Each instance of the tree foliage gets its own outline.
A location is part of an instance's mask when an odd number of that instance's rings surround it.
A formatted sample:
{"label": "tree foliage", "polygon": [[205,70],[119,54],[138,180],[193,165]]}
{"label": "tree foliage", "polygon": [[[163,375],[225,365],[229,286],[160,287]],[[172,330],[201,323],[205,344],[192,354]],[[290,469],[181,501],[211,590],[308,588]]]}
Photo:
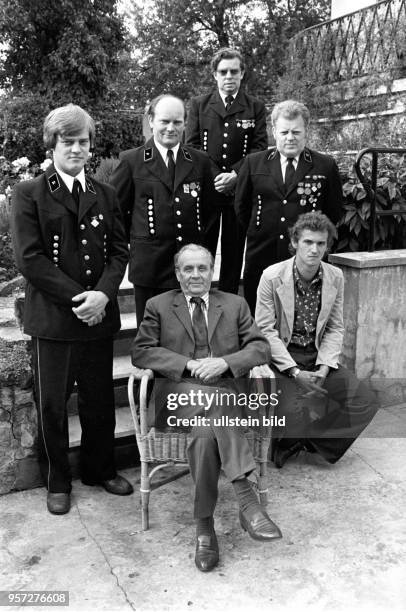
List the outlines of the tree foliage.
{"label": "tree foliage", "polygon": [[49,100],[65,102],[70,100],[95,101],[109,94],[119,62],[120,55],[126,48],[125,30],[122,18],[118,16],[115,1],[102,0],[21,0],[2,0],[0,11],[0,35],[4,46],[2,66],[0,72],[0,85],[4,88],[20,94],[31,93],[38,93]]}
{"label": "tree foliage", "polygon": [[128,60],[128,37],[122,17],[117,13],[116,0],[9,0],[2,0],[0,7],[0,33],[3,43],[3,50],[0,59],[0,84],[6,92],[0,100],[0,137],[2,141],[1,154],[12,160],[25,154],[33,163],[43,162],[45,152],[42,141],[42,125],[44,118],[52,108],[71,102],[81,105],[93,116],[97,124],[96,157],[118,154],[119,150],[140,144],[142,137],[139,118],[123,113],[119,81],[123,79],[122,63]]}
{"label": "tree foliage", "polygon": [[169,90],[185,98],[207,90],[213,81],[210,71],[210,58],[219,47],[232,46],[239,48],[246,60],[246,85],[251,92],[268,99],[274,95],[278,79],[283,72],[289,38],[302,29],[320,22],[327,18],[330,3],[326,0],[320,0],[310,3],[303,0],[191,0],[156,0],[132,5],[127,14],[127,20],[135,34],[134,38],[136,51],[134,57],[136,68],[127,82],[127,94],[130,98],[134,90],[145,99]]}

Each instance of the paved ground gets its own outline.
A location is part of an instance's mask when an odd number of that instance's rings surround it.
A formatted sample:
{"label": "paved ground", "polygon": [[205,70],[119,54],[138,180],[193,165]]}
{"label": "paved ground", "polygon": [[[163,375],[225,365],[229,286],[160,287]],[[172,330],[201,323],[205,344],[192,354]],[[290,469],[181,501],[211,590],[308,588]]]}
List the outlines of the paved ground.
{"label": "paved ground", "polygon": [[[304,455],[288,463],[281,472],[270,465],[269,478],[272,494],[267,510],[283,531],[283,539],[270,544],[257,543],[243,533],[238,523],[238,512],[231,485],[222,479],[216,522],[221,550],[221,563],[213,573],[202,574],[194,566],[194,528],[191,516],[191,480],[188,476],[152,493],[150,532],[141,532],[138,494],[123,499],[110,495],[97,487],[88,487],[74,481],[73,508],[68,515],[57,517],[46,512],[44,488],[0,497],[1,548],[0,553],[0,590],[70,590],[70,610],[199,611],[229,611],[234,610],[282,612],[291,611],[406,611],[406,406],[380,411],[366,433],[337,465],[331,467],[314,455]],[[125,475],[137,486],[140,471],[130,468]]]}

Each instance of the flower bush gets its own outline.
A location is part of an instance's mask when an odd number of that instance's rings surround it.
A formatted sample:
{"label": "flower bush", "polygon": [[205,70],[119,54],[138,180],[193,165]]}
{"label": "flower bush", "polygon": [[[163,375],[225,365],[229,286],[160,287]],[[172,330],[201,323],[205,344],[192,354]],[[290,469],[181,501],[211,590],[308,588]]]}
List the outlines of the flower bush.
{"label": "flower bush", "polygon": [[30,160],[26,157],[20,157],[10,162],[5,157],[1,156],[0,159],[0,282],[10,280],[18,275],[18,271],[15,263],[11,241],[10,224],[10,217],[11,195],[12,189],[15,184],[23,180],[28,180],[42,173],[51,160],[46,160],[41,164],[31,164]]}

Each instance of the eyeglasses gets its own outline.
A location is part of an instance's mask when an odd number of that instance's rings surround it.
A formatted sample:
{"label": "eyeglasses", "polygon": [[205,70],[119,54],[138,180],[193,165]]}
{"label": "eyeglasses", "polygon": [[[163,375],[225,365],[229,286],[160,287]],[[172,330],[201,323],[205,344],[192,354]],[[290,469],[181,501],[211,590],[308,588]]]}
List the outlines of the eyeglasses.
{"label": "eyeglasses", "polygon": [[221,70],[217,70],[217,73],[222,76],[226,76],[228,72],[229,73],[233,76],[234,76],[240,73],[241,72],[240,69],[227,69],[229,70],[223,69],[219,69]]}

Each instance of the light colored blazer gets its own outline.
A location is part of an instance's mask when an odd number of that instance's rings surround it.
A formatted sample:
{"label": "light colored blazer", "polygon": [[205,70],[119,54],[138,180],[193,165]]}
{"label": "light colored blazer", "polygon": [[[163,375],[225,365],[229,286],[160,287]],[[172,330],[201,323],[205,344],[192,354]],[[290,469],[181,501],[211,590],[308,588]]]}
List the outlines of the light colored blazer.
{"label": "light colored blazer", "polygon": [[[286,348],[290,342],[293,330],[295,299],[294,290],[293,267],[294,257],[289,259],[266,268],[262,274],[258,288],[255,318],[259,328],[263,332],[270,344],[272,356],[270,365],[275,365],[281,372],[296,365]],[[327,263],[322,262],[323,277],[322,288],[321,307],[317,322],[315,344],[318,352],[316,365],[323,364],[333,368],[338,368],[338,361],[342,348],[344,331],[343,318],[344,277],[340,269]]]}

